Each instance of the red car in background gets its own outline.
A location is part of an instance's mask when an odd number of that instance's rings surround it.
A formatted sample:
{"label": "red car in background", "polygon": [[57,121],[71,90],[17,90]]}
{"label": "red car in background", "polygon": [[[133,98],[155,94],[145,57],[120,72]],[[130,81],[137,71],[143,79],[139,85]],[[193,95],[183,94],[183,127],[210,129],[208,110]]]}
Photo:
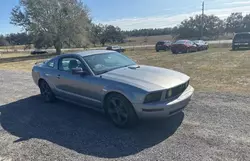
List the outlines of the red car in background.
{"label": "red car in background", "polygon": [[194,52],[198,51],[198,46],[193,42],[189,40],[180,40],[176,41],[176,42],[172,44],[171,49],[172,53],[174,54],[183,53]]}

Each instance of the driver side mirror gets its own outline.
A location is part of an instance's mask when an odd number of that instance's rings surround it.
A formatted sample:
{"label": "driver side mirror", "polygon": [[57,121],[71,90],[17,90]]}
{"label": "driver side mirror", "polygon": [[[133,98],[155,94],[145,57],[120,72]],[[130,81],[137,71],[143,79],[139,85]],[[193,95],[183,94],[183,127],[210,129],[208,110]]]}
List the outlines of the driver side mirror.
{"label": "driver side mirror", "polygon": [[89,73],[81,68],[73,68],[72,70],[72,74],[75,75],[86,75]]}

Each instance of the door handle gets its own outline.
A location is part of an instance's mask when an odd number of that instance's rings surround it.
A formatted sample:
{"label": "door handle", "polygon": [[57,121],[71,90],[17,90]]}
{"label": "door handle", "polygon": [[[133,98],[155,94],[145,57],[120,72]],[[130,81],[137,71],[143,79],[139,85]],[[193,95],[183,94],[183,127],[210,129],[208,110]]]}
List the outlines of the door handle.
{"label": "door handle", "polygon": [[60,75],[57,75],[57,78],[60,79]]}

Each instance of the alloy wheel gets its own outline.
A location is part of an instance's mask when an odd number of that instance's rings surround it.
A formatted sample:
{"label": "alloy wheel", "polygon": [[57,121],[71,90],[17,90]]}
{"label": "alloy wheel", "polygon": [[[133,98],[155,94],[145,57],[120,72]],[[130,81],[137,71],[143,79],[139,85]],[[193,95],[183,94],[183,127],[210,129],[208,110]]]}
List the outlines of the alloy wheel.
{"label": "alloy wheel", "polygon": [[128,112],[125,107],[124,103],[118,98],[114,98],[113,96],[109,102],[108,109],[108,113],[110,116],[112,120],[113,121],[118,125],[123,125],[127,123],[128,119]]}

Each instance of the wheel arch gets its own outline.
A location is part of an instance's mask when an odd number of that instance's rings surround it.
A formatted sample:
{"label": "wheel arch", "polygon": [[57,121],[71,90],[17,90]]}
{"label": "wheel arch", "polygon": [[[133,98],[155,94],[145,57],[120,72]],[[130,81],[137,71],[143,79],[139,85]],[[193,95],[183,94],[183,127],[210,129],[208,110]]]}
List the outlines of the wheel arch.
{"label": "wheel arch", "polygon": [[126,95],[119,91],[110,91],[106,93],[103,97],[102,103],[103,105],[104,106],[106,102],[108,97],[113,94],[116,94],[121,95],[128,100],[131,104],[132,106],[132,102],[131,101]]}
{"label": "wheel arch", "polygon": [[43,81],[45,81],[47,83],[45,79],[41,78],[39,78],[38,81],[38,87],[40,87],[40,83]]}

